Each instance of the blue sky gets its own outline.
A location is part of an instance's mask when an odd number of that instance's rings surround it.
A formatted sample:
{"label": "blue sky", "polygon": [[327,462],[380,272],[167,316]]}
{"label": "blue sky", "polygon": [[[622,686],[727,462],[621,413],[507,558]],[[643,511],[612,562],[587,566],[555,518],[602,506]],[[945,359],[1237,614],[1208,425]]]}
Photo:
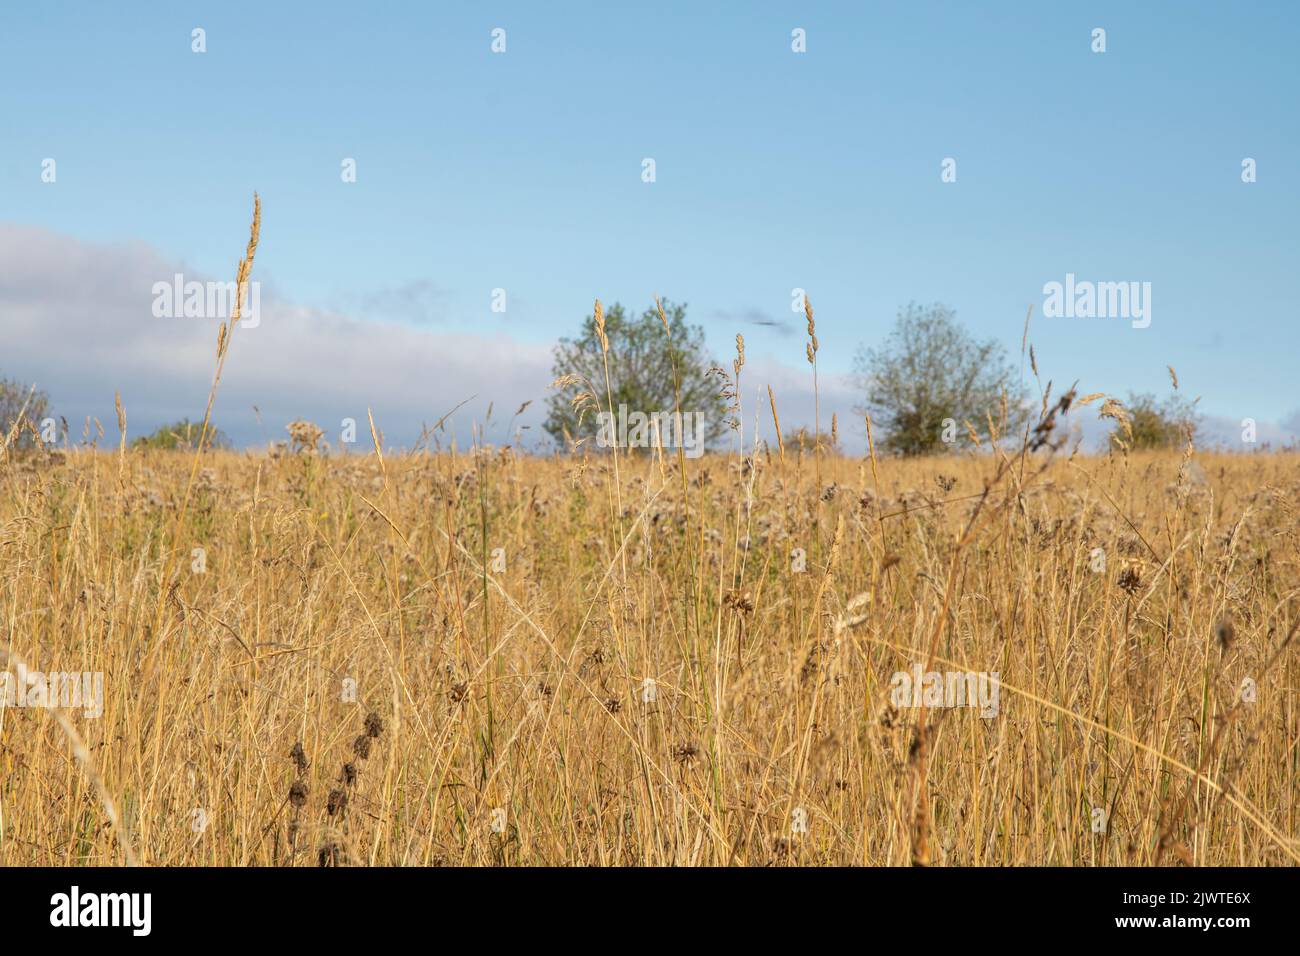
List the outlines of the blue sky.
{"label": "blue sky", "polygon": [[[1293,3],[1092,3],[702,4],[240,3],[85,3],[7,4],[0,13],[0,218],[15,246],[32,247],[31,230],[54,236],[53,257],[85,244],[100,262],[141,252],[220,280],[231,276],[244,242],[252,190],[264,198],[264,234],[254,273],[271,295],[305,314],[341,315],[365,331],[343,350],[355,366],[323,352],[314,378],[366,382],[356,368],[382,366],[398,327],[428,343],[428,362],[404,369],[401,395],[268,401],[275,411],[327,420],[362,402],[390,400],[394,440],[405,442],[417,414],[434,421],[455,402],[439,364],[454,343],[482,351],[477,393],[545,398],[537,362],[557,336],[572,332],[596,296],[643,309],[655,293],[686,302],[718,358],[729,360],[736,331],[745,333],[751,366],[784,382],[802,374],[802,326],[790,309],[792,288],[807,288],[817,314],[821,366],[830,379],[848,372],[855,347],[883,340],[900,304],[944,301],[968,327],[1018,353],[1026,305],[1036,306],[1031,334],[1043,376],[1113,393],[1168,390],[1167,363],[1209,415],[1283,423],[1296,413],[1298,215],[1300,6]],[[136,387],[141,422],[201,412],[208,381],[144,391],[148,368],[68,353],[100,341],[73,321],[50,342],[7,350],[0,311],[0,372],[38,379],[71,413],[112,419],[112,390]],[[1152,283],[1152,324],[1042,317],[1043,285],[1070,272],[1084,279]],[[220,410],[238,439],[260,440],[248,409],[260,386],[249,378]],[[41,159],[57,159],[57,184],[41,182]],[[791,52],[791,29],[807,30],[807,53]],[[1242,158],[1257,160],[1258,182],[1241,182]],[[492,289],[507,289],[508,312],[491,312]],[[340,181],[344,157],[357,160],[357,183]],[[944,158],[957,160],[957,182],[940,182]],[[506,29],[506,53],[490,52],[494,27]],[[238,344],[254,353],[270,319]],[[1106,53],[1090,51],[1093,28],[1106,29]],[[191,52],[193,28],[206,30],[207,53]],[[105,309],[105,323],[134,321],[126,309]],[[641,182],[643,158],[656,160],[656,182]],[[517,369],[502,357],[513,348],[530,357]],[[0,261],[0,282],[27,282]],[[304,318],[300,336],[329,333]]]}

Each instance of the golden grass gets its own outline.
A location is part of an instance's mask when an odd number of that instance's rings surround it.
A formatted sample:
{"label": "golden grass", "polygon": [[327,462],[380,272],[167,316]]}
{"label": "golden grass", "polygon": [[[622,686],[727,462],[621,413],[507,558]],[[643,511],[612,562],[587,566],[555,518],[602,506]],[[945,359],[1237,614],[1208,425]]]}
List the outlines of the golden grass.
{"label": "golden grass", "polygon": [[[812,459],[782,443],[775,395],[767,389],[779,450],[672,460],[629,450],[541,459],[477,447],[472,454],[385,454],[371,414],[372,455],[321,456],[312,423],[290,423],[292,447],[266,456],[205,450],[210,417],[239,312],[218,330],[217,363],[195,453],[127,450],[125,410],[117,399],[118,449],[18,452],[15,423],[0,443],[0,667],[104,675],[102,708],[0,707],[0,864],[307,865],[380,864],[1291,864],[1300,861],[1296,829],[1298,731],[1293,640],[1300,629],[1300,480],[1296,456],[1119,455],[1061,460],[1051,439],[1058,414],[1106,397],[1063,395],[1023,438],[1021,453],[879,461],[868,417],[865,460],[826,454],[818,394]],[[898,706],[890,679],[914,667],[997,673],[1004,698],[995,717],[967,708]],[[236,304],[250,276],[262,219],[256,197]],[[738,436],[744,340],[738,335],[731,394]],[[1107,397],[1100,412],[1128,430],[1127,410]],[[814,392],[819,344],[805,298]],[[599,299],[593,317],[603,353],[609,348]],[[574,400],[598,405],[596,384]]]}
{"label": "golden grass", "polygon": [[[188,456],[118,448],[66,452],[60,464],[14,456],[0,467],[0,647],[32,668],[105,674],[103,717],[33,708],[0,708],[0,864],[155,864],[1036,864],[1292,864],[1298,859],[1296,646],[1283,647],[1300,622],[1300,462],[1295,455],[1198,456],[1206,480],[1190,478],[1177,454],[1015,460],[957,552],[985,484],[1001,466],[994,456],[906,461],[822,455],[820,485],[811,458],[797,453],[666,460],[627,454],[605,456],[529,459],[504,450],[461,455],[207,455],[194,481]],[[1001,674],[1001,713],[892,707],[889,678],[934,655],[935,666]],[[1239,704],[1244,677],[1258,683],[1255,703]],[[1106,832],[1092,832],[1093,807],[1107,810]],[[791,571],[793,548],[807,552],[806,572]],[[1107,569],[1094,574],[1089,554],[1100,546]],[[193,548],[205,549],[206,569],[193,571]],[[79,758],[60,719],[85,743]]]}

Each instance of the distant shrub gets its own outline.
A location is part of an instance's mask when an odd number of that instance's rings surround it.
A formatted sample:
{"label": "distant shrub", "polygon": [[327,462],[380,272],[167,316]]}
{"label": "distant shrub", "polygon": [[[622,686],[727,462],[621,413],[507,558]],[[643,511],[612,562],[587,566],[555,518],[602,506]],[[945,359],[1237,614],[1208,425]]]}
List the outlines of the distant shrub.
{"label": "distant shrub", "polygon": [[[161,426],[149,435],[136,438],[132,444],[136,447],[171,450],[195,448],[202,433],[202,422],[194,423],[185,418],[177,422]],[[230,447],[230,440],[226,434],[209,423],[208,432],[208,447],[225,448]]]}
{"label": "distant shrub", "polygon": [[877,448],[905,455],[919,455],[943,452],[952,446],[944,433],[965,435],[968,420],[978,435],[990,436],[989,420],[1007,419],[1001,427],[1003,434],[1016,434],[1028,419],[1018,373],[997,340],[979,340],[958,322],[954,311],[940,303],[924,307],[913,302],[899,311],[893,330],[877,348],[861,347],[854,359],[854,380],[865,399],[855,410],[869,414],[884,436],[877,440]]}
{"label": "distant shrub", "polygon": [[[1131,429],[1130,447],[1136,449],[1166,449],[1184,446],[1189,438],[1194,438],[1199,427],[1200,416],[1195,410],[1194,403],[1174,393],[1161,402],[1151,393],[1137,395],[1131,394],[1127,406]],[[1112,444],[1117,439],[1112,435]]]}
{"label": "distant shrub", "polygon": [[828,432],[823,431],[815,436],[813,430],[802,426],[794,430],[783,433],[781,443],[787,453],[795,453],[802,451],[808,454],[813,454],[817,452],[834,455],[839,454],[841,450],[835,437]]}
{"label": "distant shrub", "polygon": [[48,416],[49,397],[44,391],[12,379],[0,378],[0,436],[7,436],[22,414],[22,422],[13,438],[12,447],[25,449],[34,447],[41,421]]}

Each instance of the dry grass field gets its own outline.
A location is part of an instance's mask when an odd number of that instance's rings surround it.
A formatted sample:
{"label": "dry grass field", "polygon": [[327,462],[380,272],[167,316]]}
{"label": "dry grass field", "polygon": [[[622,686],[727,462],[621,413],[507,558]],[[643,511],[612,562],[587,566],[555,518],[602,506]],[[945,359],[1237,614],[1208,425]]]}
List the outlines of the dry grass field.
{"label": "dry grass field", "polygon": [[[1294,455],[974,455],[915,460],[820,455],[787,447],[754,455],[522,457],[507,449],[401,455],[74,450],[47,457],[9,455],[0,472],[0,669],[103,672],[103,715],[35,707],[0,708],[0,864],[205,865],[1103,865],[1293,865],[1299,856],[1296,627],[1300,626],[1300,464]],[[1000,709],[895,707],[890,676],[918,665],[1000,674]]]}
{"label": "dry grass field", "polygon": [[[130,447],[120,401],[118,448],[19,449],[10,428],[0,461],[0,865],[1230,865],[1291,865],[1300,860],[1297,826],[1300,462],[1295,454],[1112,453],[1085,457],[1059,437],[1065,417],[1096,412],[1070,389],[1019,436],[963,455],[880,459],[873,443],[857,458],[785,442],[693,458],[653,449],[528,456],[505,447],[387,453],[372,419],[372,453],[321,454],[315,425],[290,423],[291,442],[263,453]],[[900,674],[928,675],[979,674],[984,697],[899,693]],[[205,433],[240,311],[220,326]],[[237,285],[247,283],[261,229],[258,203]],[[811,306],[806,304],[813,383],[818,347]],[[1125,410],[1106,397],[1099,412],[1126,426]],[[599,301],[595,328],[608,351]]]}

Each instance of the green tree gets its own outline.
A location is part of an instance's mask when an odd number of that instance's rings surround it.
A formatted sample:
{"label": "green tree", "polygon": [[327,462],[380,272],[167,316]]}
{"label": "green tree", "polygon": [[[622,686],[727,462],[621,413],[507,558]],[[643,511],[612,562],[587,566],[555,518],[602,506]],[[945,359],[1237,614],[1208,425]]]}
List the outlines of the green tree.
{"label": "green tree", "polygon": [[954,311],[941,304],[923,306],[913,303],[900,310],[893,329],[880,349],[860,347],[854,359],[854,379],[866,400],[854,410],[871,414],[873,425],[884,430],[883,448],[908,456],[945,450],[945,436],[959,440],[966,435],[966,421],[981,435],[988,437],[987,415],[1001,428],[1004,389],[1007,420],[1004,433],[1015,435],[1029,418],[1022,388],[1002,346],[994,340],[978,341],[956,321]]}
{"label": "green tree", "polygon": [[[1129,447],[1136,449],[1163,449],[1184,446],[1189,438],[1195,438],[1200,426],[1200,416],[1192,402],[1175,393],[1160,401],[1151,393],[1131,394],[1126,407],[1129,415],[1129,434],[1125,435]],[[1115,445],[1119,437],[1118,433],[1112,433],[1110,440]]]}
{"label": "green tree", "polygon": [[[676,412],[680,394],[680,412],[700,415],[706,441],[715,442],[723,432],[728,409],[718,381],[708,374],[713,364],[706,356],[703,328],[685,324],[685,305],[662,302],[668,330],[655,307],[634,318],[618,302],[603,312],[609,352],[604,354],[593,314],[586,317],[577,339],[563,338],[555,345],[553,369],[558,388],[548,399],[548,416],[543,426],[556,442],[564,445],[566,432],[574,440],[593,437],[597,431],[596,412],[611,409],[616,416],[622,404],[632,413]],[[608,358],[609,395],[606,390],[605,363]]]}
{"label": "green tree", "polygon": [[13,379],[0,378],[0,444],[7,437],[21,416],[22,420],[14,434],[12,448],[30,448],[34,446],[42,421],[49,416],[49,395],[45,392]]}
{"label": "green tree", "polygon": [[[191,422],[186,418],[174,423],[162,425],[149,435],[138,437],[131,443],[136,447],[173,450],[178,449],[194,449],[202,433],[202,422]],[[208,431],[208,447],[223,448],[231,446],[228,437],[209,422]]]}

